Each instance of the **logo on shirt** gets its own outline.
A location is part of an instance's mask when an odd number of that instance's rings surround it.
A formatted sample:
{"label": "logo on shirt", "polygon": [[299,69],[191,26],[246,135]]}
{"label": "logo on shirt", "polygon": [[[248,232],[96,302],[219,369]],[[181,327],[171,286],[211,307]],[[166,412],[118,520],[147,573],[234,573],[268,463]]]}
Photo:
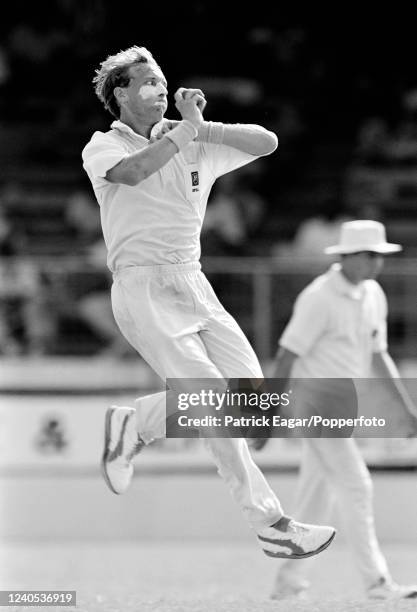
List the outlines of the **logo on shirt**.
{"label": "logo on shirt", "polygon": [[199,175],[198,171],[192,171],[191,173],[191,177],[192,191],[195,192],[199,191],[198,187],[199,185]]}

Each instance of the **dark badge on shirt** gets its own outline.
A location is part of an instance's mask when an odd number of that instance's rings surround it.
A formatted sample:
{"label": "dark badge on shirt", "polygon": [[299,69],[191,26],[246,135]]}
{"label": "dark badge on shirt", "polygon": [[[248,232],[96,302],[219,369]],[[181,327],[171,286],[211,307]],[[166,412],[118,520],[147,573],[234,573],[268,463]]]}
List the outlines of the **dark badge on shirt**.
{"label": "dark badge on shirt", "polygon": [[192,170],[191,175],[192,186],[195,187],[199,185],[199,175],[198,171],[193,171]]}

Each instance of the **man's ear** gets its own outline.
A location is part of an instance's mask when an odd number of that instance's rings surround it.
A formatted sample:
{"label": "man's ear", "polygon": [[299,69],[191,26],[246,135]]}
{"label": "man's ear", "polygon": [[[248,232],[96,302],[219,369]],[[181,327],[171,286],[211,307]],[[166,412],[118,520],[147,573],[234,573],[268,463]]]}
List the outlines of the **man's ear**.
{"label": "man's ear", "polygon": [[128,98],[126,90],[123,88],[118,86],[114,88],[113,92],[116,99],[120,107],[123,103],[123,102],[127,101]]}

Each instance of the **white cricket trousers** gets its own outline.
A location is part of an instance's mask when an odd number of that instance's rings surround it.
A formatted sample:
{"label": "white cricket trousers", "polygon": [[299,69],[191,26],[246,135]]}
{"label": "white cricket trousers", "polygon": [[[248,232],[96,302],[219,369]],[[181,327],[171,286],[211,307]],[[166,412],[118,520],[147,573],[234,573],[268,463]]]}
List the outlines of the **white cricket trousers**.
{"label": "white cricket trousers", "polygon": [[[376,536],[374,520],[372,480],[365,462],[355,441],[351,438],[304,438],[302,442],[302,455],[296,500],[297,518],[301,521],[307,520],[314,522],[318,519],[322,522],[328,521],[335,501],[343,523],[346,539],[353,552],[356,565],[367,587],[376,583],[380,578],[389,576],[386,560],[381,552]],[[290,575],[305,580],[312,560],[307,559],[296,562],[285,561],[281,567],[279,573],[283,580]]]}
{"label": "white cricket trousers", "polygon": [[[226,388],[228,378],[263,378],[259,362],[247,339],[235,321],[223,308],[197,262],[157,266],[134,266],[125,268],[115,273],[112,289],[112,307],[117,324],[125,337],[162,379],[175,379],[172,385],[174,392],[185,392],[181,379],[199,378],[219,378],[219,387]],[[256,530],[274,524],[284,514],[280,503],[251,457],[246,441],[241,439],[207,437],[204,441],[218,469],[219,474],[227,484],[233,497],[240,506],[250,525]],[[165,436],[166,410],[166,396],[165,391],[136,399],[138,431],[146,443]]]}

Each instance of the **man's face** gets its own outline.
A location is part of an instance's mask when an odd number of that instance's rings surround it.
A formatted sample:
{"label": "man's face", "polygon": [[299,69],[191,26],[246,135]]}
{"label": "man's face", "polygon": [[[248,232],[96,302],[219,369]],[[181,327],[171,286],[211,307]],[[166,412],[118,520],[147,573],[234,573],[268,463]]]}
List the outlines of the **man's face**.
{"label": "man's face", "polygon": [[153,122],[157,122],[161,120],[167,109],[167,82],[162,72],[157,66],[148,64],[138,64],[129,68],[130,84],[124,89],[126,94],[126,101],[124,105],[132,114],[139,118]]}
{"label": "man's face", "polygon": [[363,251],[365,252],[356,253],[350,256],[352,265],[356,273],[359,280],[374,279],[378,276],[382,269],[384,261],[383,255],[369,251]]}

